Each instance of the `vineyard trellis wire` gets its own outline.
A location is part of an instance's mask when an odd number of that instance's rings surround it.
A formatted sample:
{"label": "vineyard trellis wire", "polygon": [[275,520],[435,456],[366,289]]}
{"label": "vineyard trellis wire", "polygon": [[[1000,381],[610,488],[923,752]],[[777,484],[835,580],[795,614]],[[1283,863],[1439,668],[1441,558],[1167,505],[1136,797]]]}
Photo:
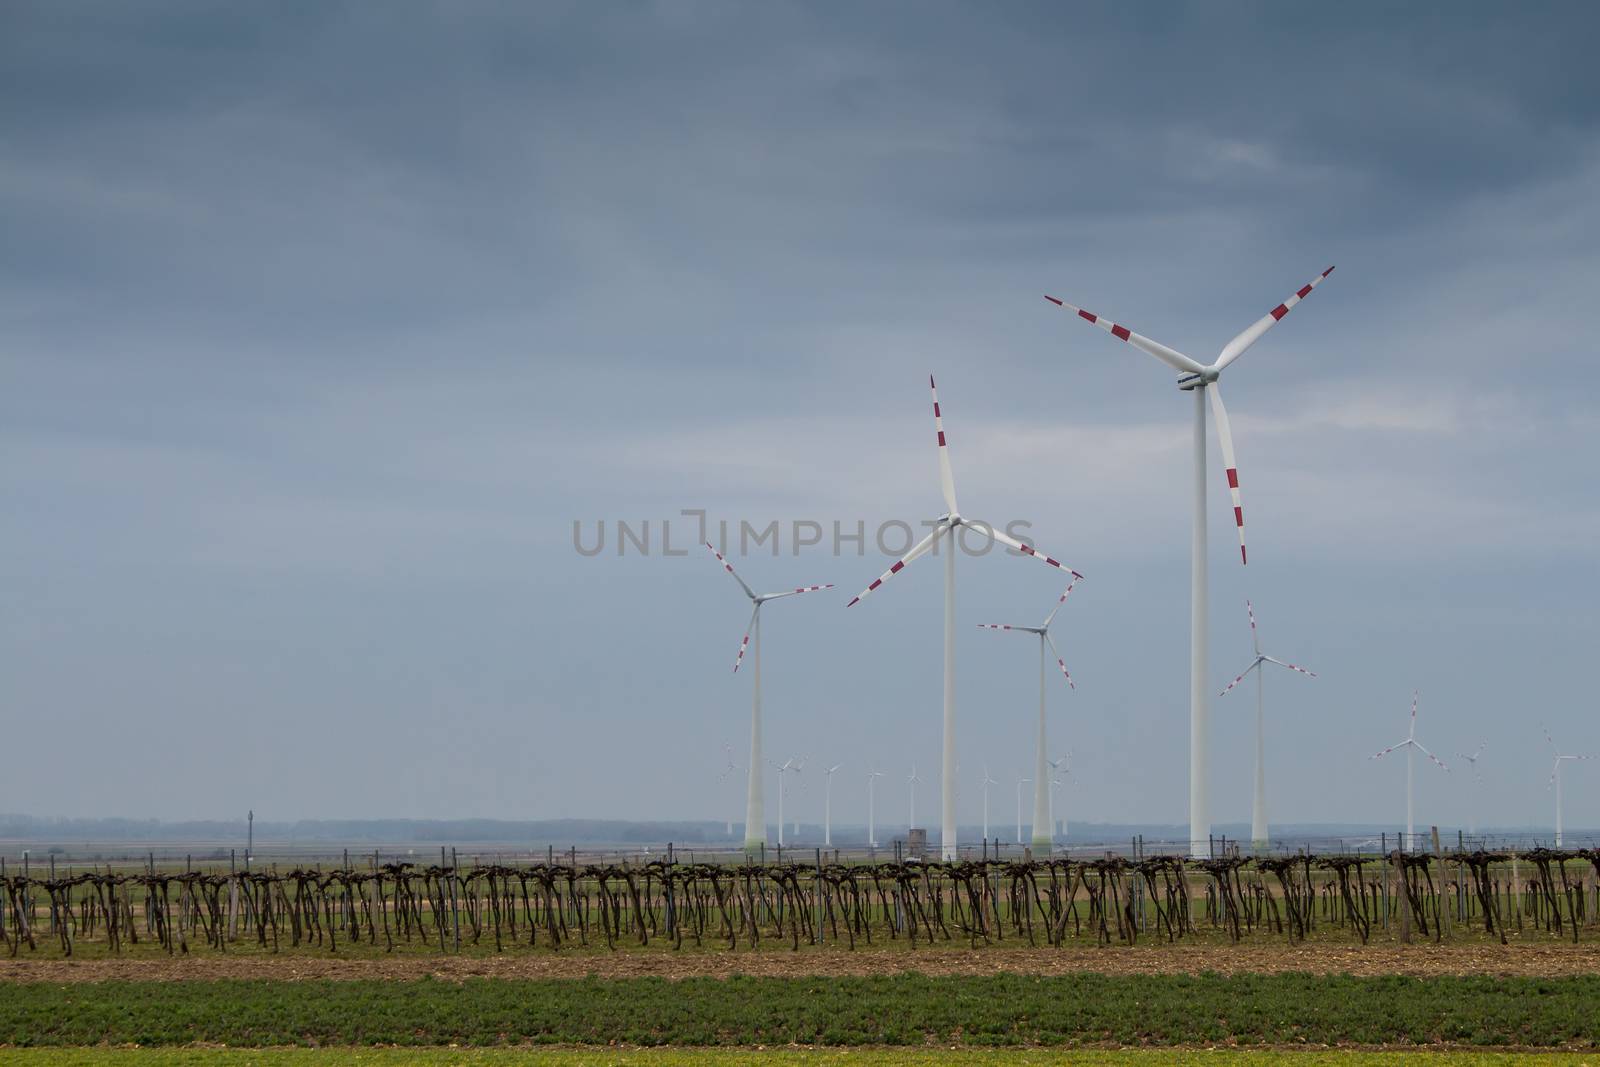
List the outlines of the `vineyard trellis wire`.
{"label": "vineyard trellis wire", "polygon": [[1097,945],[1134,944],[1143,936],[1171,942],[1208,935],[1239,941],[1259,933],[1298,942],[1322,928],[1351,933],[1366,943],[1376,925],[1441,941],[1453,924],[1506,942],[1508,929],[1538,931],[1575,940],[1600,917],[1600,849],[1537,849],[1516,853],[1482,851],[1241,857],[1193,861],[1178,856],[967,860],[952,863],[839,861],[714,863],[658,859],[642,863],[386,863],[239,871],[85,870],[60,876],[0,875],[0,938],[11,956],[52,944],[69,957],[80,940],[100,941],[112,955],[145,941],[177,955],[200,945],[223,953],[243,942],[271,952],[312,946],[336,954],[342,945],[423,946],[446,953],[471,946],[547,948],[665,944],[733,949],[777,942],[793,949],[829,941],[853,948],[882,942],[1061,945],[1091,938]]}

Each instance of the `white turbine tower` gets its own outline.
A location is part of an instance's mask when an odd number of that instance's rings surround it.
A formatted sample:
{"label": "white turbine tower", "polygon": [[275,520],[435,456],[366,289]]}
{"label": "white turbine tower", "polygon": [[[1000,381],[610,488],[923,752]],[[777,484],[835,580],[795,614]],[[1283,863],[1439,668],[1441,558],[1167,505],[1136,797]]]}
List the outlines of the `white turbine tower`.
{"label": "white turbine tower", "polygon": [[1478,832],[1477,824],[1478,794],[1483,783],[1483,777],[1477,763],[1487,747],[1486,742],[1481,742],[1477,750],[1471,754],[1458,752],[1457,756],[1468,763],[1472,771],[1473,781],[1475,786],[1472,800],[1469,804],[1468,834],[1475,836]]}
{"label": "white turbine tower", "polygon": [[982,783],[983,797],[983,838],[986,842],[990,837],[989,824],[989,786],[1000,784],[990,776],[987,764],[985,763]]}
{"label": "white turbine tower", "polygon": [[[1063,660],[1048,632],[1055,616],[1077,582],[1076,576],[1069,584],[1041,625],[1033,626],[1002,624],[979,624],[980,628],[1036,635],[1039,639],[1039,707],[1036,731],[1035,780],[1044,781],[1046,777],[1046,646],[1054,654],[1059,668],[1071,688],[1076,688]],[[1045,795],[1036,789],[1032,838],[1034,846],[1049,847],[1053,839],[1053,820],[1047,823],[1047,803]]]}
{"label": "white turbine tower", "polygon": [[1076,578],[1082,576],[1056,560],[986,524],[961,517],[957,503],[950,460],[934,379],[930,374],[942,495],[947,511],[937,519],[934,530],[847,604],[853,606],[932,547],[937,554],[937,540],[944,536],[948,550],[945,554],[945,579],[943,713],[941,856],[947,862],[957,858],[954,660],[955,640],[954,602],[955,562],[960,528],[968,527],[1025,555],[1031,556],[1057,569],[1066,570]]}
{"label": "white turbine tower", "polygon": [[872,770],[867,777],[869,800],[868,841],[869,847],[877,848],[877,843],[875,836],[875,778],[883,776],[883,772],[876,770]]}
{"label": "white turbine tower", "polygon": [[1414,818],[1414,755],[1416,751],[1421,751],[1434,763],[1447,772],[1450,768],[1416,740],[1416,721],[1418,694],[1414,692],[1409,731],[1407,739],[1383,749],[1368,758],[1377,759],[1391,752],[1404,748],[1407,756],[1406,791],[1407,814],[1406,831],[1406,841],[1402,848],[1409,849],[1415,847]]}
{"label": "white turbine tower", "polygon": [[[762,771],[761,659],[760,612],[766,602],[803,593],[833,588],[831,584],[802,587],[775,593],[757,595],[715,548],[707,541],[706,546],[754,604],[752,615],[740,645],[732,672],[738,673],[748,646],[753,660],[753,695],[745,827],[745,850],[754,851],[764,846],[766,841]],[[783,831],[780,824],[780,845]]]}
{"label": "white turbine tower", "polygon": [[1315,672],[1264,654],[1261,649],[1252,603],[1247,599],[1247,608],[1255,657],[1251,664],[1228,684],[1219,696],[1224,696],[1243,681],[1251,672],[1255,672],[1257,679],[1257,704],[1253,803],[1252,808],[1252,847],[1260,851],[1268,846],[1268,823],[1266,808],[1264,758],[1264,664],[1270,663],[1315,678]]}
{"label": "white turbine tower", "polygon": [[1034,779],[1019,777],[1016,784],[1016,843],[1019,845],[1023,844],[1022,817],[1022,802],[1021,797],[1023,785],[1031,783]]}
{"label": "white turbine tower", "polygon": [[828,768],[824,772],[826,778],[825,793],[824,846],[831,846],[831,788],[833,775],[842,768],[842,763]]}
{"label": "white turbine tower", "polygon": [[917,773],[914,763],[907,781],[909,788],[908,829],[916,829],[915,810],[915,802],[916,786],[921,780]]}
{"label": "white turbine tower", "polygon": [[1240,542],[1241,562],[1246,562],[1241,498],[1230,426],[1218,385],[1221,373],[1334,270],[1332,266],[1230,341],[1211,365],[1204,365],[1186,355],[1109,320],[1049,295],[1046,299],[1170,365],[1179,372],[1178,388],[1194,393],[1193,457],[1194,461],[1193,509],[1194,513],[1191,552],[1190,797],[1190,853],[1196,857],[1206,857],[1210,847],[1209,765],[1208,616],[1206,500],[1206,394],[1211,398]]}
{"label": "white turbine tower", "polygon": [[1555,835],[1555,847],[1559,849],[1563,844],[1563,813],[1561,767],[1565,761],[1589,760],[1596,757],[1585,755],[1572,755],[1562,754],[1546,728],[1545,735],[1555,755],[1552,772],[1547,788],[1551,785],[1555,787],[1556,810]]}

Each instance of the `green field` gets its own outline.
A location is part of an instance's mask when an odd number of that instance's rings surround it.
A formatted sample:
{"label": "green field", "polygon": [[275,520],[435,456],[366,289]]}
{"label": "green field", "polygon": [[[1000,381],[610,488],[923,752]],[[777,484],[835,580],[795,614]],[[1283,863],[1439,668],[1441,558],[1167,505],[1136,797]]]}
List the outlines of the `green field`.
{"label": "green field", "polygon": [[[1373,1067],[1397,1067],[1416,1058],[1393,1052],[1294,1052],[1202,1050],[1030,1050],[1005,1052],[960,1050],[732,1050],[710,1049],[667,1050],[503,1049],[332,1049],[246,1050],[190,1049],[94,1049],[6,1050],[6,1061],[22,1067],[257,1067],[395,1067],[412,1064],[434,1067],[695,1067],[907,1067],[930,1065],[937,1067],[1179,1067]],[[1600,1061],[1571,1054],[1529,1053],[1426,1052],[1427,1067],[1577,1067]]]}
{"label": "green field", "polygon": [[910,974],[875,978],[594,979],[568,980],[268,981],[264,980],[7,984],[0,988],[0,1045],[450,1046],[556,1045],[1029,1047],[1223,1045],[1314,1048],[1329,1045],[1549,1049],[1600,1049],[1600,976],[1553,979],[1466,977],[1429,978],[1280,975],[1107,975],[932,977]]}

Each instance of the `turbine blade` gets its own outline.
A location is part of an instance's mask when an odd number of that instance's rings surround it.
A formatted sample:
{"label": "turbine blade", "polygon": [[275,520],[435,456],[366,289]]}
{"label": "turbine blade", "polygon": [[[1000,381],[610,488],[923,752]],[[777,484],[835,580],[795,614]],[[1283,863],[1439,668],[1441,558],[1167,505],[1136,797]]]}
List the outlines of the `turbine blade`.
{"label": "turbine blade", "polygon": [[987,526],[979,527],[963,519],[963,524],[975,529],[980,529],[993,539],[1026,555],[1036,558],[1050,566],[1067,571],[1075,579],[1082,579],[1083,575],[1055,559],[1046,555],[998,530]]}
{"label": "turbine blade", "polygon": [[935,529],[904,556],[897,561],[845,606],[852,606],[873,592],[887,580],[899,572],[908,564],[927,552],[934,543],[935,539],[951,528],[948,523],[943,523]]}
{"label": "turbine blade", "polygon": [[1220,392],[1219,383],[1214,381],[1206,390],[1209,394],[1218,432],[1240,545],[1242,564],[1247,564],[1243,516],[1238,474],[1230,424]]}
{"label": "turbine blade", "polygon": [[1154,356],[1181,372],[1203,374],[1206,368],[1197,361],[1171,348],[1076,306],[1052,296],[1046,295],[1046,299],[1060,307],[1075,313],[1081,318],[1118,338]]}
{"label": "turbine blade", "polygon": [[1224,696],[1235,687],[1241,683],[1251,672],[1257,670],[1265,657],[1258,656],[1256,660],[1248,667],[1231,681],[1218,696]]}
{"label": "turbine blade", "polygon": [[1318,284],[1332,273],[1335,268],[1331,266],[1325,271],[1235,337],[1224,347],[1213,366],[1214,370],[1220,371],[1226,368],[1313,290]]}
{"label": "turbine blade", "polygon": [[1062,657],[1053,642],[1047,631],[1042,636],[1057,659],[1058,666],[1071,689],[1075,690],[1075,684],[1066,666]]}
{"label": "turbine blade", "polygon": [[1377,759],[1414,743],[1408,740],[1386,747],[1368,758]]}
{"label": "turbine blade", "polygon": [[1059,609],[1066,601],[1072,590],[1081,578],[1075,574],[1066,589],[1060,597],[1057,603],[1044,621],[1042,628],[1047,631]]}
{"label": "turbine blade", "polygon": [[1010,624],[977,624],[979,628],[999,631],[1032,632],[1021,626]]}
{"label": "turbine blade", "polygon": [[1410,731],[1408,736],[1408,740],[1414,740],[1418,700],[1418,691],[1414,691],[1413,702],[1410,715]]}
{"label": "turbine blade", "polygon": [[795,595],[834,588],[833,583],[804,587],[800,587],[776,593],[762,595],[762,600],[769,601]]}
{"label": "turbine blade", "polygon": [[740,667],[759,613],[760,605],[758,601],[747,626],[743,638],[740,644],[733,669],[733,673],[737,673]]}
{"label": "turbine blade", "polygon": [[1260,648],[1256,619],[1253,613],[1253,604],[1247,598],[1247,611],[1249,618],[1254,652],[1258,657],[1262,654]]}
{"label": "turbine blade", "polygon": [[941,489],[949,515],[959,514],[945,432],[942,425],[942,415],[938,399],[934,378],[930,374],[930,389],[932,393],[940,471]]}
{"label": "turbine blade", "polygon": [[1280,660],[1270,656],[1262,656],[1264,660],[1306,675],[1310,677],[1316,677],[1316,673],[1300,666]]}
{"label": "turbine blade", "polygon": [[706,546],[723,566],[726,571],[732,576],[751,599],[756,599],[756,595],[749,585],[736,573],[731,565],[710,542],[705,542]]}
{"label": "turbine blade", "polygon": [[1424,746],[1419,742],[1414,740],[1409,742],[1421,751],[1433,762],[1448,772],[1449,768],[1446,764],[1435,756]]}

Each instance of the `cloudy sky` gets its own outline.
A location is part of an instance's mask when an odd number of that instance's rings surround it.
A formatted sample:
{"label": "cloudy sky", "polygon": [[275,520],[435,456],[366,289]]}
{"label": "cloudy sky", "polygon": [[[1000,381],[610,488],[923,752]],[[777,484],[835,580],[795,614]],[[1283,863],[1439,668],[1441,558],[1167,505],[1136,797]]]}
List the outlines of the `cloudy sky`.
{"label": "cloudy sky", "polygon": [[[1088,575],[1056,626],[1078,690],[1051,683],[1052,747],[1073,752],[1072,818],[1180,822],[1186,814],[1190,405],[1164,366],[1045,303],[1050,291],[1208,361],[1229,338],[1331,263],[1338,271],[1232,369],[1227,383],[1253,551],[1238,566],[1213,439],[1211,505],[1214,689],[1249,662],[1245,597],[1255,600],[1268,650],[1320,673],[1269,680],[1270,788],[1275,819],[1403,821],[1403,769],[1366,756],[1404,735],[1412,690],[1421,690],[1420,736],[1454,771],[1419,768],[1419,820],[1550,823],[1548,726],[1567,751],[1600,753],[1593,669],[1599,584],[1593,338],[1600,334],[1600,87],[1591,56],[1600,16],[1591,5],[1340,5],[520,4],[62,4],[0,2],[0,566],[0,706],[8,753],[0,810],[57,815],[332,817],[741,817],[741,783],[720,780],[724,744],[747,746],[749,677],[729,673],[748,610],[705,551],[666,556],[693,541],[692,508],[732,524],[735,566],[760,590],[831,581],[840,588],[772,605],[764,628],[768,755],[842,764],[835,817],[861,821],[869,766],[901,782],[914,760],[931,781],[939,756],[941,574],[928,560],[847,613],[844,602],[888,563],[874,544],[792,548],[793,523],[921,522],[941,512],[925,378],[937,374],[964,512],[1031,523],[1032,538]],[[994,820],[1009,819],[1016,775],[1030,765],[1037,667],[1029,644],[973,625],[1042,618],[1063,584],[1038,563],[994,553],[958,566],[961,816],[978,818],[983,764],[1000,780]],[[1248,819],[1253,702],[1231,693],[1214,711],[1215,818]],[[1567,778],[1568,825],[1600,826],[1600,770],[1576,764]],[[777,520],[782,544],[738,555],[737,526]],[[616,551],[617,521],[650,522],[649,553]],[[1487,742],[1479,790],[1454,757]],[[904,820],[903,785],[879,793],[880,817]],[[793,802],[819,818],[819,780]]]}

